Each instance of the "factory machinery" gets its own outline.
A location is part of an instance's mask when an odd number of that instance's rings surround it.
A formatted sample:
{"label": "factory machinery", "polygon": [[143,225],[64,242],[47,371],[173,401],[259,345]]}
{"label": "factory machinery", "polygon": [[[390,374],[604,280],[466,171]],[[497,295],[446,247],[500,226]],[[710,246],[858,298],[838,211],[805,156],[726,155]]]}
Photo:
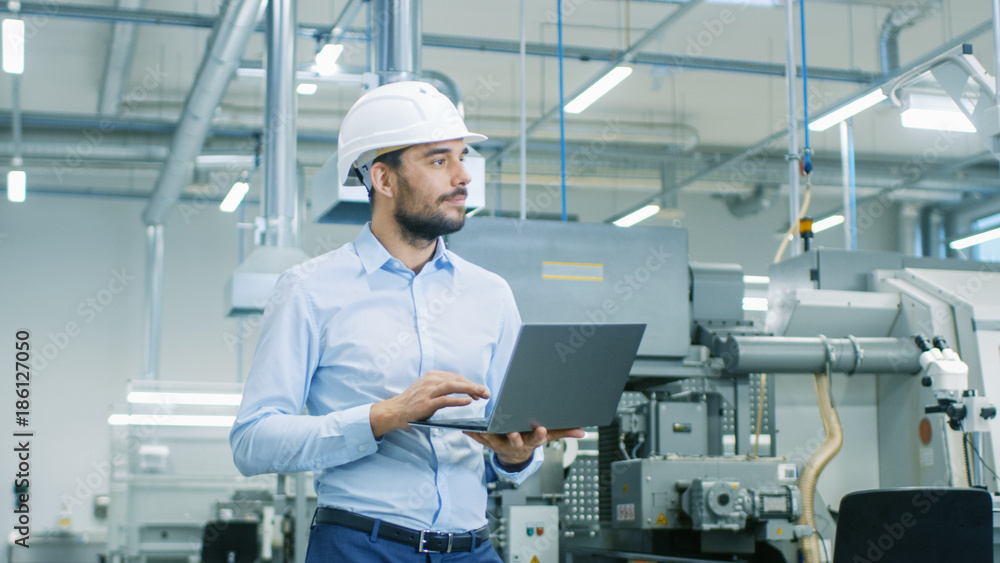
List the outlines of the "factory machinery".
{"label": "factory machinery", "polygon": [[[524,322],[644,323],[648,325],[615,419],[579,440],[549,443],[541,470],[518,487],[491,481],[490,518],[496,544],[507,563],[560,563],[736,561],[770,562],[825,561],[835,548],[837,498],[828,504],[815,487],[830,459],[849,468],[825,474],[848,489],[920,486],[967,488],[971,484],[997,491],[996,476],[991,473],[998,437],[988,433],[995,411],[990,400],[1000,395],[1000,279],[993,264],[907,257],[887,252],[808,251],[771,267],[766,319],[746,320],[743,305],[746,289],[741,266],[689,263],[686,229],[475,218],[446,241],[456,253],[504,277],[513,289]],[[301,562],[315,499],[307,475],[242,479],[230,464],[225,429],[114,426],[116,459],[110,487],[109,561],[179,563],[199,560]],[[839,417],[829,388],[833,377],[838,393],[863,397],[862,406],[844,404]],[[835,473],[856,473],[872,486],[856,486]],[[776,405],[777,396],[798,402],[791,416],[785,403]]]}
{"label": "factory machinery", "polygon": [[[986,433],[996,412],[988,398],[1000,396],[1000,283],[995,264],[909,257],[889,252],[813,250],[771,266],[765,326],[744,319],[745,280],[741,266],[689,263],[684,229],[475,219],[447,241],[453,251],[508,279],[525,322],[646,322],[648,326],[616,419],[574,445],[551,444],[539,475],[516,489],[497,484],[492,493],[497,540],[507,563],[635,561],[797,561],[801,551],[808,561],[830,560],[836,520],[816,489],[817,479],[845,440],[830,391],[830,378],[847,378],[846,384],[873,392],[870,460],[858,466],[878,468],[877,487],[981,487],[996,492],[996,476],[983,474],[997,449],[997,437]],[[818,438],[807,444],[777,444],[778,428],[814,423],[775,419],[775,381],[798,377],[815,379]],[[794,450],[802,455],[780,457],[777,452]]]}

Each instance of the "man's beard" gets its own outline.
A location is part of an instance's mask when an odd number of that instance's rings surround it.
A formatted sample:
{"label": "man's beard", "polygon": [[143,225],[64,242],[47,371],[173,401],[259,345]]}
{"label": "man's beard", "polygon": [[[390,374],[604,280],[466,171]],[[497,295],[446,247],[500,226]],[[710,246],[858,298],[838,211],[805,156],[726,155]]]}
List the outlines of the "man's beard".
{"label": "man's beard", "polygon": [[[461,214],[458,218],[451,218],[446,213],[439,211],[436,206],[425,210],[416,210],[413,189],[405,178],[399,173],[398,178],[399,189],[397,193],[397,204],[393,214],[404,239],[411,243],[429,243],[435,241],[437,237],[453,233],[461,229],[464,225],[465,214]],[[450,193],[445,195],[438,199],[435,204],[458,195],[465,195],[468,191],[464,188],[460,188]]]}

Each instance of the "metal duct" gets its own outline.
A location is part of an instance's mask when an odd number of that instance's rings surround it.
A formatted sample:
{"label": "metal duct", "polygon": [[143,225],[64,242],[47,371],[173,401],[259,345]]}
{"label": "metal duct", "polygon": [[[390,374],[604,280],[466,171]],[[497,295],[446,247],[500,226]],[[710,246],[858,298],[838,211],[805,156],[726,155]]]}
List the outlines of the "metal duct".
{"label": "metal duct", "polygon": [[833,372],[880,374],[892,373],[913,374],[921,370],[919,359],[920,352],[912,338],[830,338],[747,336],[729,336],[725,342],[721,353],[727,373],[819,373],[825,371],[828,359]]}
{"label": "metal duct", "polygon": [[886,18],[880,29],[879,42],[880,61],[882,74],[887,75],[900,68],[899,35],[902,30],[913,25],[921,19],[937,10],[940,6],[940,0],[932,0],[926,3],[915,6],[910,3],[894,8]]}
{"label": "metal duct", "polygon": [[226,287],[224,300],[227,316],[261,314],[272,294],[277,280],[282,272],[310,258],[298,247],[301,218],[299,208],[301,180],[296,162],[295,36],[296,13],[294,0],[269,0],[267,8],[267,65],[265,101],[263,212],[265,219],[265,227],[260,245],[236,268]]}
{"label": "metal duct", "polygon": [[298,226],[295,221],[298,198],[296,162],[295,38],[295,28],[296,16],[294,0],[269,0],[267,8],[267,66],[265,100],[264,154],[263,159],[265,177],[263,199],[263,212],[266,219],[266,229],[263,242],[265,246],[298,247]]}
{"label": "metal duct", "polygon": [[371,67],[378,76],[380,85],[401,81],[420,80],[422,72],[421,55],[421,0],[372,0],[370,29],[372,38],[372,56]]}
{"label": "metal duct", "polygon": [[[111,42],[108,48],[104,73],[101,84],[98,105],[98,113],[103,116],[116,114],[125,90],[126,81],[132,62],[136,39],[136,25],[131,23],[115,22],[112,27]],[[117,5],[119,9],[135,10],[143,8],[145,0],[118,0]]]}
{"label": "metal duct", "polygon": [[145,299],[146,331],[144,335],[144,368],[142,374],[142,379],[158,380],[162,315],[163,254],[163,224],[146,225],[146,290]]}
{"label": "metal duct", "polygon": [[730,195],[724,196],[725,203],[731,214],[736,217],[743,217],[755,214],[763,210],[770,208],[776,200],[780,192],[779,185],[767,185],[759,184],[754,187],[753,193],[747,196],[735,195]]}
{"label": "metal duct", "polygon": [[193,168],[195,158],[200,151],[209,131],[213,114],[220,103],[230,80],[238,66],[250,35],[253,31],[260,8],[262,0],[231,0],[224,4],[207,46],[199,71],[186,101],[184,111],[176,128],[170,155],[156,183],[153,194],[143,214],[143,221],[148,224],[161,224],[177,201]]}

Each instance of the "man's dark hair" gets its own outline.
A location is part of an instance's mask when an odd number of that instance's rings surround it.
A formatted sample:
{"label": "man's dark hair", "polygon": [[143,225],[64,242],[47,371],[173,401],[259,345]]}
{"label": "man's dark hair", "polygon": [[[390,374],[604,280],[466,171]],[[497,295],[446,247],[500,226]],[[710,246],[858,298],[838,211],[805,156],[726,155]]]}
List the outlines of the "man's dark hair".
{"label": "man's dark hair", "polygon": [[[376,163],[384,163],[391,170],[395,172],[401,168],[403,154],[408,147],[404,147],[378,156],[373,160],[372,165]],[[369,187],[368,192],[370,205],[374,203],[374,191],[373,187]]]}

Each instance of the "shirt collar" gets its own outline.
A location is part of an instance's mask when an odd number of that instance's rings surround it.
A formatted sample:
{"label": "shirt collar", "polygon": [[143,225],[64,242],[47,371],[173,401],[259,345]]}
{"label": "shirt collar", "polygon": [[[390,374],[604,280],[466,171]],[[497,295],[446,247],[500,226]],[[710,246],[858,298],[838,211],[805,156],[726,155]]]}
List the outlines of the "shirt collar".
{"label": "shirt collar", "polygon": [[[384,247],[371,231],[371,223],[367,222],[355,240],[355,248],[367,274],[371,274],[389,264],[391,269],[405,269],[405,266],[393,267],[398,262]],[[446,249],[443,237],[438,236],[436,243],[435,252],[425,267],[425,270],[428,266],[440,269],[450,265],[454,269],[455,261],[450,257],[451,252]]]}

